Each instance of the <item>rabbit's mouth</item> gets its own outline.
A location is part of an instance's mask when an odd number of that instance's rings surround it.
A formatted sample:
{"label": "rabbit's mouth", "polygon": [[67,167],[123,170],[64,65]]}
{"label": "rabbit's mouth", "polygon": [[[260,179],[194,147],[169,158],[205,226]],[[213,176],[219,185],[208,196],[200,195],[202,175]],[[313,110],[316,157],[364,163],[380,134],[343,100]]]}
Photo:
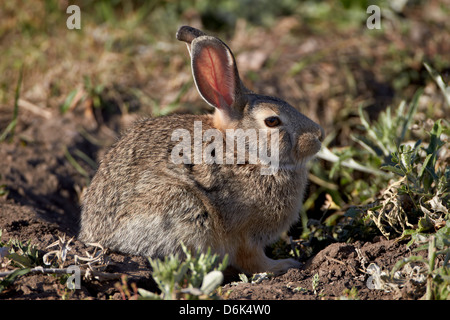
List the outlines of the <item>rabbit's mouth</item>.
{"label": "rabbit's mouth", "polygon": [[310,157],[304,158],[303,160],[293,163],[292,162],[286,163],[280,163],[279,168],[277,169],[284,171],[298,172],[303,171],[307,169],[307,163],[314,157],[312,156]]}

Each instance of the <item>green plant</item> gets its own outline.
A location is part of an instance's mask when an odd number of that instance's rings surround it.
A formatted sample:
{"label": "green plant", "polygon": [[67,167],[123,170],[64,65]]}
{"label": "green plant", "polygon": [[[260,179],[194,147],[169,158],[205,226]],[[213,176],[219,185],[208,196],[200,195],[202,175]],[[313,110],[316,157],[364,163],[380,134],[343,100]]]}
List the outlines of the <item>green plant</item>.
{"label": "green plant", "polygon": [[[428,250],[428,257],[418,256],[411,256],[398,261],[390,272],[389,276],[384,278],[383,281],[390,284],[394,288],[405,284],[414,274],[414,279],[416,286],[425,287],[425,295],[422,297],[427,300],[446,300],[450,299],[450,267],[449,263],[450,257],[450,226],[446,226],[438,231],[439,235],[431,236],[423,242],[423,245],[418,247],[415,251]],[[443,256],[442,266],[438,266],[438,257]],[[401,272],[407,267],[413,272]]]}
{"label": "green plant", "polygon": [[[377,154],[384,156],[385,160],[381,168],[395,175],[376,201],[366,206],[362,209],[383,235],[389,238],[395,237],[410,238],[408,245],[416,244],[420,246],[416,250],[428,250],[428,257],[414,256],[398,261],[389,276],[378,276],[379,283],[386,282],[388,286],[396,288],[406,282],[415,271],[414,282],[419,286],[426,283],[425,299],[448,299],[450,291],[450,281],[448,263],[450,256],[450,213],[450,188],[449,147],[450,123],[444,119],[437,119],[430,128],[424,130],[423,136],[427,141],[417,140],[414,144],[401,143],[411,123],[413,113],[409,112],[408,117],[403,120],[404,125],[400,125],[402,135],[396,141],[393,136],[381,134],[382,128],[368,130],[372,139],[379,139],[377,144],[367,144],[372,150],[376,150],[374,146],[380,150]],[[425,65],[445,95],[449,92],[443,85],[438,82],[443,80],[432,72],[431,68]],[[417,265],[410,267],[411,272],[401,273],[400,269],[413,263]],[[437,267],[437,256],[443,256],[443,262],[441,267]],[[386,159],[386,151],[394,147],[390,159]],[[370,123],[365,123],[366,128],[370,127]],[[394,141],[391,145],[388,137]]]}
{"label": "green plant", "polygon": [[43,264],[42,263],[42,259],[39,255],[39,251],[37,250],[36,246],[31,244],[31,240],[24,243],[17,239],[10,239],[5,246],[9,248],[9,252],[6,256],[6,258],[10,259],[12,265],[19,268],[29,268]]}
{"label": "green plant", "polygon": [[18,269],[8,275],[2,280],[0,282],[0,293],[9,286],[15,281],[17,277],[27,274],[30,270],[29,268],[26,268],[22,269]]}
{"label": "green plant", "polygon": [[448,106],[450,106],[450,86],[447,86],[439,73],[427,63],[424,63],[424,65],[427,70],[440,89],[445,99]]}
{"label": "green plant", "polygon": [[401,178],[392,183],[382,194],[383,199],[379,200],[380,204],[368,210],[369,215],[383,234],[387,237],[398,235],[411,235],[416,232],[431,232],[439,229],[448,217],[450,205],[450,168],[445,165],[445,160],[439,158],[440,150],[445,144],[440,138],[444,132],[449,133],[450,127],[444,120],[440,119],[435,122],[429,133],[430,141],[427,147],[421,147],[422,141],[417,141],[413,147],[406,145],[399,146],[398,150],[392,154],[392,164],[381,167],[396,174]]}
{"label": "green plant", "polygon": [[9,141],[12,141],[17,123],[18,119],[18,109],[19,105],[20,89],[22,83],[23,71],[23,64],[22,66],[19,74],[19,78],[16,86],[15,93],[14,103],[13,116],[11,121],[3,132],[0,136],[0,142],[4,141],[9,135]]}
{"label": "green plant", "polygon": [[319,274],[317,273],[315,274],[314,275],[312,279],[312,289],[315,295],[316,293],[317,295],[317,289],[319,285],[320,281]]}
{"label": "green plant", "polygon": [[[380,113],[377,120],[370,122],[360,106],[359,112],[362,134],[351,136],[357,144],[345,148],[323,149],[318,156],[332,163],[327,177],[322,174],[321,178],[338,187],[334,189],[323,183],[321,190],[331,195],[334,204],[339,208],[344,201],[341,194],[347,195],[347,200],[354,205],[344,213],[345,222],[336,229],[338,239],[343,240],[361,232],[352,232],[353,226],[369,232],[373,224],[386,237],[398,236],[402,234],[406,236],[418,232],[438,230],[448,218],[450,183],[450,170],[448,166],[448,137],[450,133],[449,122],[443,119],[436,120],[432,126],[421,131],[412,125],[419,106],[419,98],[424,90],[418,89],[410,103],[401,102],[397,109],[388,108]],[[448,89],[439,75],[427,65],[426,66],[444,94],[448,94]],[[335,218],[330,216],[323,223],[326,228],[327,221]],[[362,172],[357,179],[354,171]],[[313,166],[313,173],[319,172]]]}
{"label": "green plant", "polygon": [[268,272],[265,272],[261,273],[257,273],[253,274],[249,279],[246,274],[241,273],[240,275],[239,273],[239,279],[244,283],[259,283],[263,281],[263,280],[270,279],[275,274]]}
{"label": "green plant", "polygon": [[[136,300],[139,298],[137,285],[134,282],[129,285],[128,282],[128,278],[126,275],[122,275],[121,278],[121,282],[117,282],[114,287],[120,292],[122,300]],[[131,290],[130,288],[131,285]]]}
{"label": "green plant", "polygon": [[[323,164],[314,164],[311,169],[313,179],[320,187],[319,192],[325,192],[331,196],[334,203],[339,209],[346,203],[357,205],[372,203],[380,191],[395,175],[391,172],[381,169],[379,167],[392,165],[391,155],[398,150],[400,145],[405,144],[411,133],[409,129],[417,110],[419,100],[422,90],[418,90],[412,99],[410,103],[401,102],[396,109],[388,108],[379,114],[377,120],[370,122],[361,105],[358,110],[361,123],[359,128],[360,134],[352,134],[351,138],[355,142],[345,147],[337,147],[329,148],[326,141],[318,154],[319,158],[326,161],[326,171],[323,170]],[[306,211],[315,199],[308,199],[304,202]]]}
{"label": "green plant", "polygon": [[[30,272],[31,268],[39,265],[43,262],[35,245],[31,245],[31,240],[26,243],[21,242],[17,239],[10,239],[9,241],[5,242],[0,241],[0,262],[5,257],[9,261],[6,263],[18,268],[12,272],[7,272],[4,277],[0,282],[0,292],[1,292],[14,282],[17,278]],[[0,240],[2,235],[2,231],[0,228]]]}
{"label": "green plant", "polygon": [[179,299],[182,297],[186,299],[211,298],[213,291],[223,282],[223,276],[222,272],[226,267],[228,263],[228,256],[226,255],[223,260],[219,263],[219,256],[215,254],[211,254],[211,250],[209,248],[205,254],[197,250],[194,255],[188,250],[186,246],[182,245],[183,251],[185,258],[181,259],[178,254],[172,254],[164,258],[164,260],[148,258],[153,270],[152,275],[158,286],[161,291],[161,295],[157,295],[142,289],[138,290],[143,298],[152,299]]}
{"label": "green plant", "polygon": [[339,296],[339,300],[357,300],[359,299],[358,295],[358,291],[356,287],[352,287],[351,289],[347,289],[343,290],[343,291],[340,297]]}
{"label": "green plant", "polygon": [[[374,121],[369,121],[361,105],[358,109],[361,123],[359,129],[360,133],[351,136],[354,143],[346,147],[338,147],[328,148],[326,141],[318,155],[325,163],[326,170],[323,170],[323,164],[314,164],[311,169],[313,180],[319,185],[319,189],[310,198],[305,201],[304,210],[308,210],[314,203],[319,193],[325,193],[326,200],[323,207],[323,216],[319,220],[306,218],[306,214],[302,214],[303,232],[302,238],[307,238],[310,244],[314,238],[320,241],[329,241],[333,239],[340,241],[346,241],[357,238],[361,239],[372,238],[376,232],[376,226],[367,211],[376,209],[376,201],[383,189],[388,185],[390,180],[396,177],[395,173],[386,169],[394,166],[392,155],[406,144],[411,135],[410,128],[418,108],[419,98],[423,90],[418,90],[412,99],[410,103],[401,102],[396,109],[388,108],[379,114],[378,118]],[[338,211],[333,214],[327,214],[328,210]]]}
{"label": "green plant", "polygon": [[[0,241],[0,259],[7,258],[5,266],[11,266],[17,269],[0,272],[0,278],[4,278],[0,282],[0,292],[13,283],[19,276],[38,273],[43,274],[48,274],[57,277],[61,284],[65,284],[70,276],[69,268],[66,268],[68,253],[71,249],[70,245],[73,238],[66,240],[65,235],[58,237],[58,240],[49,245],[46,249],[52,248],[54,249],[46,253],[41,257],[40,252],[35,245],[31,245],[31,240],[25,243],[16,239],[11,239],[6,242]],[[89,244],[94,248],[94,252],[85,251],[87,257],[74,255],[76,265],[80,267],[80,275],[92,277],[99,279],[113,280],[119,278],[118,274],[100,272],[98,269],[104,269],[108,261],[104,254],[104,249],[98,244]],[[65,289],[61,294],[62,299],[68,296]],[[81,270],[82,266],[86,267],[90,270]],[[0,228],[0,240],[3,231]],[[78,261],[84,262],[80,265]]]}
{"label": "green plant", "polygon": [[[65,145],[64,150],[64,154],[67,160],[77,171],[80,174],[85,178],[86,184],[87,185],[91,184],[90,183],[90,179],[91,179],[89,174],[79,163],[70,152]],[[78,149],[74,151],[76,152],[79,157],[81,151],[79,151]]]}
{"label": "green plant", "polygon": [[[0,197],[3,196],[7,196],[9,194],[9,190],[7,185],[5,184],[0,184]],[[0,180],[2,179],[2,175],[0,173]],[[1,232],[0,234],[1,236]]]}
{"label": "green plant", "polygon": [[353,137],[362,147],[373,155],[379,158],[385,163],[390,163],[390,155],[397,150],[399,146],[405,142],[405,138],[418,108],[418,102],[423,90],[419,89],[415,94],[410,104],[407,106],[405,101],[401,101],[394,114],[389,106],[384,112],[381,112],[377,120],[372,123],[369,122],[364,114],[361,105],[359,108],[360,119],[366,135],[359,135]]}

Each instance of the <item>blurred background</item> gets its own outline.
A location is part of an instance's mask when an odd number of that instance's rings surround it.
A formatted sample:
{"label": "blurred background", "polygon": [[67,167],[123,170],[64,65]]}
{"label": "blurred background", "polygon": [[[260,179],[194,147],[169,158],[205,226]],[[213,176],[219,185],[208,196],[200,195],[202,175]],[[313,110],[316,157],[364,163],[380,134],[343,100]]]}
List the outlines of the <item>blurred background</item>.
{"label": "blurred background", "polygon": [[[348,137],[348,130],[352,127],[351,117],[361,104],[376,111],[412,97],[417,87],[432,83],[423,65],[426,60],[447,79],[450,71],[450,0],[397,0],[387,1],[346,0],[332,1],[267,0],[217,1],[196,0],[104,1],[15,1],[5,0],[0,6],[0,104],[11,105],[20,68],[24,68],[21,97],[42,108],[61,108],[70,95],[81,90],[89,91],[103,102],[116,99],[131,110],[153,115],[167,114],[178,109],[193,111],[206,108],[194,89],[186,48],[174,38],[179,26],[185,24],[200,28],[221,38],[228,43],[236,55],[240,72],[247,85],[256,91],[280,96],[325,126],[328,132],[333,131]],[[65,11],[70,4],[79,5],[81,12],[81,30],[69,30],[65,24],[70,15]],[[369,4],[377,4],[382,12],[381,29],[367,29],[366,22],[370,15],[366,11]]]}
{"label": "blurred background", "polygon": [[[391,113],[383,113],[404,103],[415,108],[414,118],[407,125],[426,126],[427,122],[442,118],[449,120],[450,107],[436,82],[425,67],[424,62],[433,68],[447,85],[450,77],[450,0],[353,0],[302,1],[298,0],[228,0],[72,1],[57,0],[37,1],[3,0],[0,5],[0,128],[3,133],[12,119],[18,119],[16,132],[24,132],[40,119],[67,119],[58,131],[75,121],[77,130],[93,144],[104,145],[101,140],[114,137],[135,119],[144,116],[159,116],[174,113],[204,113],[212,111],[199,97],[192,80],[189,57],[185,45],[176,40],[175,34],[180,25],[191,25],[223,39],[232,49],[236,57],[241,77],[249,88],[257,92],[281,97],[324,127],[327,135],[324,145],[335,155],[334,161],[319,160],[313,163],[310,188],[306,202],[303,223],[297,235],[318,229],[317,225],[335,226],[335,219],[348,215],[348,206],[368,203],[385,187],[389,178],[377,171],[383,160],[363,148],[356,136],[365,132],[361,115],[368,121],[377,121],[381,112],[389,122]],[[74,151],[66,157],[89,182],[103,148],[91,149],[78,153]],[[65,11],[72,3],[80,7],[81,29],[68,29],[65,24],[70,15]],[[367,13],[367,7],[375,3],[381,10],[381,29],[368,29],[367,22],[372,13]],[[54,139],[61,138],[41,127],[30,133],[17,136],[23,146],[29,143],[33,135],[54,135]],[[344,160],[356,159],[366,170],[341,165]],[[408,131],[405,140],[418,138]],[[392,135],[383,137],[392,141]]]}

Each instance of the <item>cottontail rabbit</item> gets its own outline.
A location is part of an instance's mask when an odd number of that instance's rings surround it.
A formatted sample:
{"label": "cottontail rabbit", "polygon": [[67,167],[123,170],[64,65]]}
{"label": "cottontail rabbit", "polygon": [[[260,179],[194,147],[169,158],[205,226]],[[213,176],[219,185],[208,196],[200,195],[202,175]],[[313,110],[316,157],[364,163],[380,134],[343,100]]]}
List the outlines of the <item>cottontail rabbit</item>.
{"label": "cottontail rabbit", "polygon": [[[177,39],[186,42],[191,58],[193,75],[197,89],[204,100],[216,109],[213,115],[176,115],[142,120],[136,123],[107,153],[83,198],[82,207],[80,239],[85,242],[98,242],[115,251],[153,257],[159,257],[180,251],[182,242],[190,249],[206,250],[209,246],[216,253],[229,256],[229,263],[242,272],[253,273],[266,271],[280,274],[301,264],[292,259],[272,260],[265,255],[264,248],[297,221],[307,180],[306,163],[320,150],[323,132],[320,126],[280,99],[256,94],[245,88],[239,77],[235,59],[229,47],[220,40],[191,27],[183,26],[177,31]],[[224,134],[238,131],[243,132],[266,132],[267,154],[278,155],[278,163],[270,175],[262,170],[274,165],[263,159],[252,160],[248,155],[238,161],[236,149],[219,148],[221,143],[235,142]],[[249,153],[257,142],[251,141],[255,137],[250,134],[241,146]],[[184,147],[193,147],[192,153],[179,146],[183,137]],[[206,156],[214,157],[210,161],[205,161]],[[275,150],[272,141],[278,142]]]}

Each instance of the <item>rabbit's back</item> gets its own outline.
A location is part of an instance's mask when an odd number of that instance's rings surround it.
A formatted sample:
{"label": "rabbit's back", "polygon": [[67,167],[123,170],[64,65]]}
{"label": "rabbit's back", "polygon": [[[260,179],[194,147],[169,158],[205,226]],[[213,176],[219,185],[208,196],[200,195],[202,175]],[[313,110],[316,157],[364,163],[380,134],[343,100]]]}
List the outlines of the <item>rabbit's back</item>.
{"label": "rabbit's back", "polygon": [[172,134],[176,129],[193,130],[195,121],[200,121],[205,128],[210,127],[211,116],[201,116],[183,115],[140,120],[117,142],[110,149],[101,162],[99,168],[83,198],[82,207],[80,239],[85,242],[99,242],[113,250],[149,256],[162,256],[177,250],[181,240],[187,245],[196,241],[191,247],[204,247],[197,240],[212,241],[208,235],[215,231],[210,220],[215,219],[208,212],[210,208],[205,207],[201,199],[192,188],[192,182],[186,172],[191,165],[174,164],[171,159],[173,148],[179,141],[172,141]]}

